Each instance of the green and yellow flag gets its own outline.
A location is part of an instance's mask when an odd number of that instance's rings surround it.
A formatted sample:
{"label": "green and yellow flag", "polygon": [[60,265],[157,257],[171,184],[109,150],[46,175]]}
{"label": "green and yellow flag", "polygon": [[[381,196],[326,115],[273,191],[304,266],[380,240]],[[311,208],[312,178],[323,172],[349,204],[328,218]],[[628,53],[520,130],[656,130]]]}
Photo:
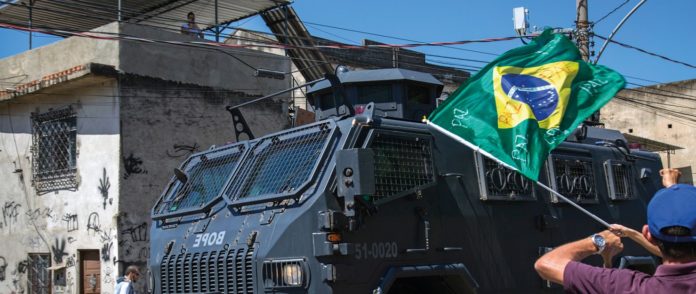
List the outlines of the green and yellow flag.
{"label": "green and yellow flag", "polygon": [[540,170],[550,151],[560,144],[580,123],[607,103],[626,84],[622,75],[606,67],[589,64],[583,61],[577,48],[568,38],[561,34],[553,34],[551,30],[546,30],[527,45],[506,52],[487,65],[458,89],[430,115],[428,124],[437,130],[445,133],[489,157],[493,157],[531,179],[537,181]]}

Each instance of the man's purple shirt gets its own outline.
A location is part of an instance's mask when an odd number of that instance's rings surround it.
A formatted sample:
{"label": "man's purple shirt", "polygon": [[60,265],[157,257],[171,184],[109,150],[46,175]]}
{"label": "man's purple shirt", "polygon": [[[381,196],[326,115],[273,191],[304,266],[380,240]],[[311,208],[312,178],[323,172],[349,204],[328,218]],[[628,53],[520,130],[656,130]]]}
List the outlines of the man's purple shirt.
{"label": "man's purple shirt", "polygon": [[635,293],[639,294],[646,293],[696,293],[696,262],[674,265],[662,265],[658,266],[653,276],[641,272],[625,269],[610,269],[595,267],[583,263],[571,261],[565,268],[564,275],[564,289],[570,293]]}

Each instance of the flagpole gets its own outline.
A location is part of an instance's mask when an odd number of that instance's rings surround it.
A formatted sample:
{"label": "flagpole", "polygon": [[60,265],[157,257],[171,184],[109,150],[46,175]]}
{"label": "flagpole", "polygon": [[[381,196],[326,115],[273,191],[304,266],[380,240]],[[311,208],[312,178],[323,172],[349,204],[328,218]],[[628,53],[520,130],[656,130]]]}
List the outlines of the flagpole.
{"label": "flagpole", "polygon": [[592,218],[604,226],[608,228],[610,228],[610,224],[582,207],[576,203],[549,187],[545,185],[538,181],[535,181],[536,184],[541,187],[555,195],[582,212],[588,216]]}
{"label": "flagpole", "polygon": [[[501,161],[491,154],[483,150],[479,147],[472,143],[452,133],[436,124],[432,123],[428,120],[424,120],[427,126],[439,132],[444,134],[453,139],[463,144],[477,152],[487,157],[508,168],[513,170],[518,171],[517,169]],[[549,187],[545,185],[538,181],[534,181],[537,185],[541,187],[550,192],[593,219],[608,228],[610,228],[610,224],[566,197]]]}

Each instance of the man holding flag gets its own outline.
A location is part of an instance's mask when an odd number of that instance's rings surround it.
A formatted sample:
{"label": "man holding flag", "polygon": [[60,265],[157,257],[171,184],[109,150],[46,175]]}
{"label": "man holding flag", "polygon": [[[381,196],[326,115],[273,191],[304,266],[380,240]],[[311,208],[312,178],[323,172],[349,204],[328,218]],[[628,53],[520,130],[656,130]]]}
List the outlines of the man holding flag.
{"label": "man holding flag", "polygon": [[[539,173],[550,152],[567,138],[585,119],[605,105],[625,84],[624,78],[618,73],[606,67],[589,64],[583,61],[577,48],[567,37],[546,30],[527,45],[506,52],[485,67],[465,83],[431,114],[427,123],[432,129],[447,135],[505,166],[518,172],[609,228],[609,224],[538,181]],[[645,291],[644,286],[668,285],[657,291],[677,289],[681,293],[696,293],[696,263],[678,268],[664,268],[663,274],[681,275],[686,283],[676,284],[657,279],[641,284],[647,278],[632,271],[596,268],[576,262],[594,253],[604,253],[605,260],[609,260],[623,249],[619,236],[609,231],[604,231],[589,238],[562,246],[550,252],[537,262],[536,267],[542,277],[557,283],[567,282],[566,289],[577,293],[623,293],[628,290]],[[655,237],[676,238],[685,242],[696,242],[696,188],[678,185],[680,192],[659,192],[649,206],[648,213],[649,222],[659,219],[659,225],[650,225],[649,232]],[[660,230],[674,226],[686,229],[679,238]],[[669,259],[663,252],[666,262],[683,262],[696,261],[696,253],[685,259]],[[670,218],[670,209],[683,209],[677,218]],[[629,277],[642,277],[633,280]]]}
{"label": "man holding flag", "polygon": [[565,291],[572,293],[696,293],[696,187],[677,183],[678,169],[666,169],[661,172],[665,188],[657,192],[649,204],[647,215],[648,223],[642,228],[642,234],[647,241],[657,246],[664,263],[658,266],[653,276],[640,272],[625,269],[603,268],[591,266],[578,262],[594,254],[600,254],[607,264],[623,247],[620,238],[608,230],[558,247],[538,259],[534,266],[541,277],[564,286]]}

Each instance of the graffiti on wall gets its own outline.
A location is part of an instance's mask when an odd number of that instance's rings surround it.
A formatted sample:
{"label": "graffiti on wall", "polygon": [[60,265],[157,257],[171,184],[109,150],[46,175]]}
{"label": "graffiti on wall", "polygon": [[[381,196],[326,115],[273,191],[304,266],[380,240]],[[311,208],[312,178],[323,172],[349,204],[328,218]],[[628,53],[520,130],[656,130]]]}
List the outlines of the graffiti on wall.
{"label": "graffiti on wall", "polygon": [[36,208],[38,209],[28,210],[25,213],[25,214],[27,218],[30,222],[33,222],[42,219],[54,219],[54,214],[52,209],[50,208]]}
{"label": "graffiti on wall", "polygon": [[54,245],[51,246],[52,256],[53,254],[53,260],[58,264],[62,264],[63,262],[63,257],[68,255],[65,250],[66,248],[66,240],[64,239],[60,240],[56,237]]}
{"label": "graffiti on wall", "polygon": [[98,213],[94,212],[93,212],[89,215],[88,219],[87,228],[87,233],[97,234],[97,233],[101,232],[101,229],[99,217]]}
{"label": "graffiti on wall", "polygon": [[142,224],[129,227],[125,229],[121,232],[121,235],[130,236],[131,241],[134,242],[144,242],[148,241],[148,235],[147,224],[148,223],[144,222]]}
{"label": "graffiti on wall", "polygon": [[0,256],[0,281],[5,281],[6,277],[6,270],[8,263],[7,265],[6,259],[2,256]]}
{"label": "graffiti on wall", "polygon": [[113,279],[112,277],[113,273],[113,269],[109,266],[106,266],[105,270],[104,271],[103,283],[106,284],[111,284],[113,283]]}
{"label": "graffiti on wall", "polygon": [[66,228],[68,232],[70,232],[78,230],[79,225],[78,224],[78,215],[76,214],[68,214],[70,213],[63,215],[62,221],[66,223]]}
{"label": "graffiti on wall", "polygon": [[136,174],[147,174],[147,170],[146,170],[142,167],[143,161],[141,158],[135,157],[133,153],[131,153],[128,157],[124,157],[123,160],[125,173],[124,174],[124,179],[128,179],[131,175]]}
{"label": "graffiti on wall", "polygon": [[198,151],[200,146],[195,142],[191,145],[179,144],[174,144],[173,147],[173,151],[171,151],[167,150],[166,153],[169,157],[174,158],[187,157],[194,153]]}
{"label": "graffiti on wall", "polygon": [[17,222],[17,218],[19,215],[19,209],[22,205],[13,201],[6,201],[3,206],[2,209],[3,220],[0,224],[0,228],[5,228],[10,227]]}
{"label": "graffiti on wall", "polygon": [[104,262],[108,262],[110,259],[111,250],[113,243],[109,241],[110,242],[107,242],[103,243],[103,246],[101,250],[101,257]]}
{"label": "graffiti on wall", "polygon": [[106,170],[104,167],[103,171],[103,175],[101,179],[99,180],[99,184],[98,189],[103,199],[103,209],[106,209],[107,203],[111,205],[113,201],[113,199],[109,197],[109,188],[111,187],[109,179],[106,172]]}

